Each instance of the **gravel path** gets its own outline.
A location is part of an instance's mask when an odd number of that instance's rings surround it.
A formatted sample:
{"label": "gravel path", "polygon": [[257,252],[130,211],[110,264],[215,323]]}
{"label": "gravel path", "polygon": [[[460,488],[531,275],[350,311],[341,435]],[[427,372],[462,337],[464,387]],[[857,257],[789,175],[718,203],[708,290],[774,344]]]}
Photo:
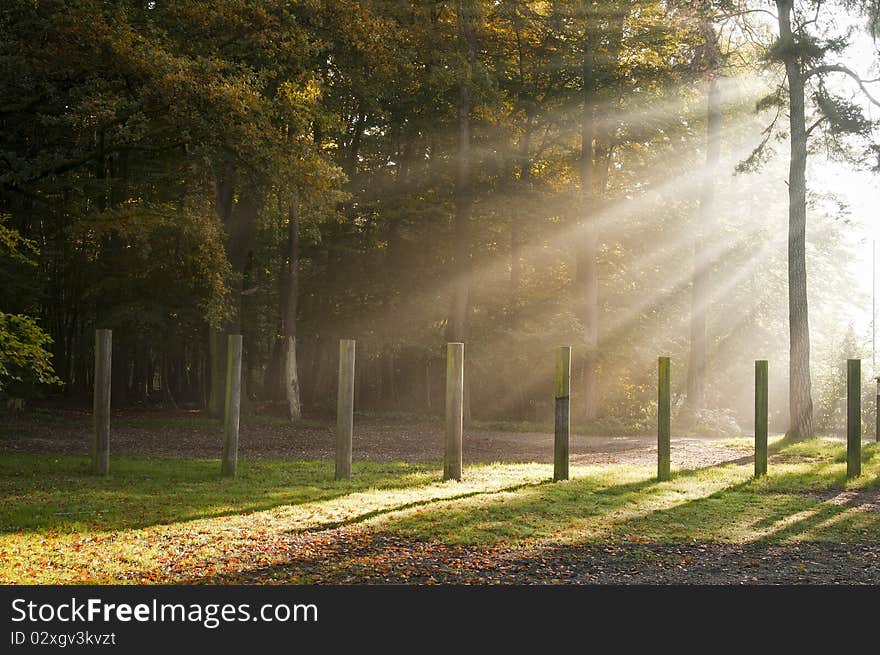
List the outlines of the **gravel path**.
{"label": "gravel path", "polygon": [[[111,441],[114,452],[195,457],[220,457],[222,433],[201,421],[199,414],[162,414],[127,411],[114,414]],[[398,421],[357,417],[353,445],[355,461],[438,462],[443,458],[443,427],[441,419]],[[277,423],[254,425],[244,421],[239,440],[241,458],[286,458],[316,460],[333,460],[335,445],[333,424],[313,422],[290,426]],[[90,414],[85,411],[63,410],[52,415],[51,421],[29,422],[26,415],[0,428],[0,451],[53,452],[88,455],[91,424]],[[464,462],[553,462],[553,433],[507,432],[465,428],[464,445]],[[611,437],[572,435],[570,445],[572,465],[601,464],[626,464],[653,465],[656,461],[656,436],[627,436]],[[743,459],[746,454],[739,450],[722,447],[718,440],[694,438],[673,438],[672,465],[692,469]],[[180,418],[182,427],[172,427],[175,421],[166,420],[162,430],[154,427],[170,417]],[[183,427],[188,417],[196,427]]]}

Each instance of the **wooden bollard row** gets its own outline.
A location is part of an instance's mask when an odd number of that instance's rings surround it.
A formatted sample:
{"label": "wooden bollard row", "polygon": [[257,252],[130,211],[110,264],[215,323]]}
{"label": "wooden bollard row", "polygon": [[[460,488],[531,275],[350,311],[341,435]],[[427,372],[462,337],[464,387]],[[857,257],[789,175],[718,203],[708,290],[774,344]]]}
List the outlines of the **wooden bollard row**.
{"label": "wooden bollard row", "polygon": [[[111,377],[112,365],[112,330],[98,328],[96,332],[93,418],[94,428],[91,452],[93,473],[105,476],[109,474]],[[464,394],[464,343],[447,343],[445,434],[443,480],[461,480]],[[336,440],[335,477],[339,480],[351,479],[356,344],[355,340],[340,340]],[[236,476],[241,399],[242,335],[228,335],[223,450],[220,475],[231,477]],[[554,481],[569,480],[571,346],[562,346],[556,350],[554,449]],[[850,358],[847,362],[847,478],[858,477],[861,473],[861,361]],[[658,452],[657,479],[662,481],[671,479],[671,358],[658,357]],[[755,360],[755,445],[754,474],[756,478],[768,474],[768,360]],[[880,408],[880,380],[878,380],[878,408]],[[876,435],[880,441],[880,427]]]}
{"label": "wooden bollard row", "polygon": [[[861,473],[861,361],[857,359],[847,359],[847,478],[858,477]],[[767,360],[755,360],[755,441],[754,476],[758,478],[767,474],[768,466],[768,407],[769,389]],[[659,374],[658,387],[658,480],[669,480],[669,452],[670,402],[670,386],[669,382],[670,362],[669,357],[660,357],[658,363]],[[878,394],[878,417],[880,417],[880,394]]]}

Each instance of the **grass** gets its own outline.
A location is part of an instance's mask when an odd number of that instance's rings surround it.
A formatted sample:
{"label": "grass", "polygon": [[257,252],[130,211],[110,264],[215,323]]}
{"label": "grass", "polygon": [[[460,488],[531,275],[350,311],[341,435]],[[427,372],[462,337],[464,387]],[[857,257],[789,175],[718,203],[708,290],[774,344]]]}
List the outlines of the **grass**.
{"label": "grass", "polygon": [[[629,436],[650,434],[652,428],[634,421],[623,421],[612,419],[598,419],[590,422],[576,422],[571,427],[572,434],[587,436]],[[554,429],[552,417],[544,421],[526,420],[474,420],[471,425],[479,430],[519,433],[552,433]]]}
{"label": "grass", "polygon": [[223,479],[218,476],[219,460],[203,459],[115,457],[112,462],[112,475],[105,479],[90,476],[87,458],[55,455],[8,454],[0,458],[0,492],[5,501],[0,509],[0,534],[49,531],[53,533],[92,531],[106,532],[255,512],[283,505],[299,505],[321,501],[370,489],[404,488],[424,485],[430,478],[424,465],[409,465],[400,463],[356,464],[357,475],[350,481],[335,482],[332,464],[321,462],[241,461],[236,479]]}
{"label": "grass", "polygon": [[[791,446],[792,454],[786,451],[787,463],[771,465],[771,475],[754,481],[750,465],[730,465],[678,472],[670,482],[657,483],[653,471],[642,467],[580,468],[573,480],[561,484],[536,486],[521,491],[435,504],[430,514],[406,512],[385,519],[382,529],[422,538],[436,538],[444,542],[479,544],[579,543],[613,541],[679,542],[683,541],[746,542],[750,541],[781,542],[796,540],[849,541],[880,539],[880,516],[872,506],[853,501],[839,502],[842,491],[872,491],[880,488],[880,464],[875,457],[879,449],[871,443],[863,451],[863,474],[858,480],[845,480],[845,450],[835,443],[813,442]],[[804,460],[795,462],[798,450],[806,453]]]}
{"label": "grass", "polygon": [[288,558],[293,537],[343,527],[448,543],[530,548],[570,543],[637,542],[719,542],[874,541],[880,540],[880,513],[876,510],[880,480],[880,448],[871,442],[863,447],[863,475],[854,481],[845,479],[845,447],[841,441],[817,440],[796,444],[774,444],[769,477],[753,480],[750,465],[728,465],[675,473],[672,480],[658,484],[649,466],[572,467],[573,480],[550,484],[551,466],[543,464],[497,464],[466,467],[464,482],[440,482],[438,465],[376,464],[356,463],[352,481],[334,482],[331,462],[242,461],[236,480],[218,478],[218,460],[115,457],[110,478],[89,477],[84,458],[6,453],[0,459],[0,583],[163,582],[210,578],[218,573],[279,564]]}

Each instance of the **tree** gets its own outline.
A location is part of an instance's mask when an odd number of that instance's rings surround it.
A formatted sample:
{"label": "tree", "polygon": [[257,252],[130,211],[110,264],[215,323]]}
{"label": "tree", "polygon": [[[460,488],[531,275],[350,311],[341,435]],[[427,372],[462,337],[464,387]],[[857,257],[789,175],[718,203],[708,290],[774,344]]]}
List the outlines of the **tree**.
{"label": "tree", "polygon": [[[51,361],[51,353],[46,350],[53,340],[32,318],[22,314],[11,314],[0,311],[0,394],[24,395],[25,388],[36,386],[60,384],[60,379],[55,375]],[[33,242],[23,239],[17,231],[7,227],[0,221],[0,255],[8,262],[31,269],[37,264],[33,258],[38,253]]]}
{"label": "tree", "polygon": [[457,0],[456,15],[461,62],[457,113],[458,123],[458,134],[455,181],[454,245],[455,283],[449,320],[448,341],[463,343],[466,339],[470,278],[470,225],[474,203],[471,155],[471,113],[473,109],[474,81],[477,52],[477,40],[475,26],[478,5],[472,0]]}
{"label": "tree", "polygon": [[700,4],[699,11],[700,30],[704,43],[700,49],[696,67],[705,79],[707,106],[706,137],[706,155],[699,201],[699,209],[694,239],[693,273],[687,387],[687,406],[693,413],[705,408],[707,352],[707,314],[710,302],[711,281],[710,276],[712,261],[707,255],[706,239],[714,232],[715,215],[715,189],[721,145],[722,102],[719,78],[721,63],[721,52],[710,2],[705,1]]}
{"label": "tree", "polygon": [[[831,93],[824,80],[830,73],[843,73],[853,78],[864,90],[864,82],[845,65],[827,63],[828,56],[842,51],[847,43],[845,37],[817,36],[811,32],[829,10],[824,3],[816,1],[804,3],[810,11],[809,17],[799,13],[794,0],[776,0],[778,39],[770,49],[769,60],[782,63],[785,69],[789,127],[790,160],[788,186],[789,210],[788,265],[788,295],[790,345],[789,374],[789,403],[790,425],[787,437],[796,441],[813,435],[813,409],[810,364],[810,342],[806,258],[807,194],[806,173],[809,135],[821,126],[833,138],[848,134],[868,135],[870,127],[857,105]],[[810,83],[814,86],[810,97],[814,101],[816,117],[811,125],[807,125],[807,90]]]}

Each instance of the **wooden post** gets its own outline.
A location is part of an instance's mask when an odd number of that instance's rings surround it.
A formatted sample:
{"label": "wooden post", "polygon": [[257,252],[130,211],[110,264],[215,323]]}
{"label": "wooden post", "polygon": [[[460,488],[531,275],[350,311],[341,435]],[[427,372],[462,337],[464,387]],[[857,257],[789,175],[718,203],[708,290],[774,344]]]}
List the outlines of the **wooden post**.
{"label": "wooden post", "polygon": [[241,400],[241,377],[242,335],[228,335],[227,346],[227,359],[225,389],[224,433],[224,442],[223,455],[221,463],[221,475],[229,477],[235,477],[237,467],[238,443]]}
{"label": "wooden post", "polygon": [[556,358],[555,393],[555,424],[554,447],[554,481],[569,480],[569,451],[570,429],[570,379],[571,347],[563,346],[557,349]]}
{"label": "wooden post", "polygon": [[755,360],[755,416],[754,420],[755,438],[755,451],[754,474],[756,478],[767,474],[768,458],[768,360]]}
{"label": "wooden post", "polygon": [[848,359],[847,364],[847,478],[858,477],[861,473],[861,383],[860,359]]}
{"label": "wooden post", "polygon": [[95,333],[95,366],[93,411],[94,431],[92,447],[92,458],[93,472],[97,475],[105,476],[109,474],[110,434],[111,382],[112,346],[112,331],[108,329],[98,329]]}
{"label": "wooden post", "polygon": [[446,422],[444,468],[443,480],[462,480],[462,444],[463,422],[464,368],[464,343],[447,343],[446,399]]}
{"label": "wooden post", "polygon": [[670,480],[670,469],[671,449],[670,445],[671,423],[670,357],[659,357],[658,364],[658,481]]}
{"label": "wooden post", "polygon": [[880,442],[880,377],[876,377],[876,384],[877,385],[876,392],[875,417],[875,441]]}
{"label": "wooden post", "polygon": [[351,479],[354,395],[355,375],[355,352],[356,342],[352,340],[340,340],[339,347],[339,366],[338,377],[337,410],[336,451],[335,479]]}

